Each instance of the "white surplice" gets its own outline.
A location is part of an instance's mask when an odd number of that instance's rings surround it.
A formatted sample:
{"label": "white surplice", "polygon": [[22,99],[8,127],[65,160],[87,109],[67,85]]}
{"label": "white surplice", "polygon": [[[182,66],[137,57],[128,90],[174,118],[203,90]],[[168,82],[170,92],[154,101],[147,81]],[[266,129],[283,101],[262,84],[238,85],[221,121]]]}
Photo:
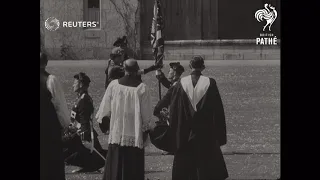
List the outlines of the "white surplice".
{"label": "white surplice", "polygon": [[143,136],[143,132],[151,129],[155,127],[155,121],[153,120],[151,99],[150,92],[149,88],[142,82],[138,87],[131,87],[122,85],[118,83],[118,80],[113,80],[109,85],[107,89],[103,98],[96,116],[98,122],[101,123],[103,117],[108,116],[110,117],[110,123],[109,144],[117,144],[121,146],[126,146],[142,148],[144,147]]}

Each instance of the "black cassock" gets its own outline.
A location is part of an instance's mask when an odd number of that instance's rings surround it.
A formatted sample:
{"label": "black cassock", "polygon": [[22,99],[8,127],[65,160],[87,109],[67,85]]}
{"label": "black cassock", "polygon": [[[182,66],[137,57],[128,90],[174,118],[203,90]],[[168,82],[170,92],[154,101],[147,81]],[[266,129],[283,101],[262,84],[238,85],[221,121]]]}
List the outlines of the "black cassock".
{"label": "black cassock", "polygon": [[224,110],[221,98],[216,83],[214,79],[202,76],[200,72],[193,72],[192,74],[181,79],[176,85],[172,91],[170,109],[170,130],[172,139],[171,143],[174,147],[175,152],[172,175],[172,180],[184,180],[188,179],[201,180],[219,180],[228,178],[228,174],[226,166],[220,146],[225,145],[226,143],[226,126]]}
{"label": "black cassock", "polygon": [[46,77],[40,75],[40,79],[44,79],[42,81],[40,80],[40,139],[40,180],[65,180],[65,174],[63,156],[63,152],[61,136],[61,126],[59,121],[54,107],[51,101],[52,97],[49,91],[46,86]]}

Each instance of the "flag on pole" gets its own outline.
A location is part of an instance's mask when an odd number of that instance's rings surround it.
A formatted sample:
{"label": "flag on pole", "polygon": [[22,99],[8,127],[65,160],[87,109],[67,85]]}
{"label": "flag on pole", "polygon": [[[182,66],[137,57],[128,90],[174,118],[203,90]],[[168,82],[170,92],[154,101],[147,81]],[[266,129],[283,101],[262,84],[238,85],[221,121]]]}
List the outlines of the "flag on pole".
{"label": "flag on pole", "polygon": [[163,33],[164,23],[162,15],[162,11],[161,7],[160,0],[155,0],[154,7],[154,11],[153,9],[154,14],[152,22],[151,31],[151,43],[154,59],[155,57],[155,65],[161,65],[163,64],[164,54],[164,40]]}

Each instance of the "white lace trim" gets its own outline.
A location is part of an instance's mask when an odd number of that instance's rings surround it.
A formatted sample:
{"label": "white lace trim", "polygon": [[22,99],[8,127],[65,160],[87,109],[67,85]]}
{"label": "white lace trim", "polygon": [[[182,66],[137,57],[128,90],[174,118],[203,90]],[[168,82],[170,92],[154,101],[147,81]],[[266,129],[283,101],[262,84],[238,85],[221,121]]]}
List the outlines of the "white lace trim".
{"label": "white lace trim", "polygon": [[112,136],[110,133],[109,138],[109,144],[117,144],[121,146],[125,146],[136,147],[143,149],[142,148],[145,146],[143,142],[142,138],[138,138],[131,136],[124,136],[126,135],[118,136]]}

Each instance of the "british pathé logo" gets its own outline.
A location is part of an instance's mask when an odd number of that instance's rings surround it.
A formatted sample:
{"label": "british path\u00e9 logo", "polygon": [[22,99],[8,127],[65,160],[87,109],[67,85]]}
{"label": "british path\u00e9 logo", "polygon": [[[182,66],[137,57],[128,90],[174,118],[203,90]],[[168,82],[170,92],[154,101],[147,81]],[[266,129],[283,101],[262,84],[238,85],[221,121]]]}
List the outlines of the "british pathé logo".
{"label": "british path\u00e9 logo", "polygon": [[277,45],[277,37],[272,33],[271,32],[271,28],[274,22],[277,18],[278,14],[275,8],[275,7],[270,4],[264,4],[264,9],[260,9],[255,12],[255,19],[259,22],[266,22],[262,29],[263,31],[264,32],[266,31],[266,27],[269,32],[269,33],[261,33],[259,38],[256,38],[256,44],[259,45]]}
{"label": "british path\u00e9 logo", "polygon": [[263,26],[263,31],[265,31],[265,28],[269,26],[268,30],[271,31],[271,27],[275,20],[276,20],[277,16],[278,15],[276,9],[275,11],[275,7],[270,4],[265,4],[264,7],[264,9],[257,10],[255,14],[255,17],[258,22],[261,22],[265,20],[266,22],[265,26]]}

